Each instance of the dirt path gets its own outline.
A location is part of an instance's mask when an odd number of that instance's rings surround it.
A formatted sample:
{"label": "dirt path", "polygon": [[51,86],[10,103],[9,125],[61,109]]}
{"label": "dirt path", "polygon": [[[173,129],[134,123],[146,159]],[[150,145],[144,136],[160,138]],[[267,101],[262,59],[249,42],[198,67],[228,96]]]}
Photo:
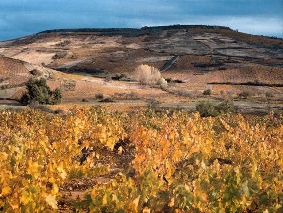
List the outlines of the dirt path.
{"label": "dirt path", "polygon": [[79,59],[81,60],[70,61],[58,67],[60,69],[64,68],[69,69],[74,66],[75,66],[80,63],[85,61],[85,59]]}
{"label": "dirt path", "polygon": [[61,197],[58,202],[59,206],[59,212],[73,212],[74,203],[86,200],[84,196],[87,189],[92,189],[95,185],[106,184],[110,182],[120,171],[125,173],[129,170],[130,164],[134,156],[133,152],[128,150],[124,152],[120,155],[114,151],[110,151],[106,149],[96,150],[97,152],[101,153],[101,159],[94,159],[94,163],[99,164],[103,167],[103,166],[111,168],[106,174],[95,177],[80,177],[74,178],[68,181],[63,185],[60,188]]}
{"label": "dirt path", "polygon": [[173,56],[170,60],[165,63],[163,67],[160,71],[160,72],[164,72],[169,69],[170,69],[173,64],[181,57],[179,56]]}

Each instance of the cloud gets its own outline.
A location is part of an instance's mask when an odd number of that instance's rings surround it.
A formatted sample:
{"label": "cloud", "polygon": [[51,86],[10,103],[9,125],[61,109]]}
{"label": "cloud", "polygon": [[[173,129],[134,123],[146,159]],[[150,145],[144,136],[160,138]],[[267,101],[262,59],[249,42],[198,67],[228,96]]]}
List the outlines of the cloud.
{"label": "cloud", "polygon": [[192,14],[200,15],[206,15],[204,14],[213,15],[222,15],[245,16],[249,15],[252,16],[257,15],[261,15],[265,16],[268,15],[275,16],[277,15],[282,16],[282,6],[283,4],[281,0],[273,0],[271,5],[270,1],[262,0],[223,0],[180,0],[179,3],[180,12],[183,13],[186,11]]}
{"label": "cloud", "polygon": [[242,32],[258,35],[265,35],[269,36],[276,35],[280,37],[282,37],[282,23],[280,19],[274,18],[269,18],[258,16],[246,16],[240,17],[230,16],[225,16],[218,17],[218,16],[211,17],[203,16],[199,17],[198,21],[196,22],[191,22],[191,24],[197,24],[202,23],[200,24],[217,25],[228,26],[234,30],[238,30]]}

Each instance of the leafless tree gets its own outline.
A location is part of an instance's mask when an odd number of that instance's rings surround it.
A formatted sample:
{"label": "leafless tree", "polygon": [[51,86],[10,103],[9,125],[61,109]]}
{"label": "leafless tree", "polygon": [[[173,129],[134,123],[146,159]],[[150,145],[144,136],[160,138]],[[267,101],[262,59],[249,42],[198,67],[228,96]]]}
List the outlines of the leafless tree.
{"label": "leafless tree", "polygon": [[134,75],[137,81],[138,80],[141,84],[148,85],[152,85],[157,84],[157,83],[161,77],[160,71],[156,68],[155,67],[143,64],[137,67],[134,72]]}

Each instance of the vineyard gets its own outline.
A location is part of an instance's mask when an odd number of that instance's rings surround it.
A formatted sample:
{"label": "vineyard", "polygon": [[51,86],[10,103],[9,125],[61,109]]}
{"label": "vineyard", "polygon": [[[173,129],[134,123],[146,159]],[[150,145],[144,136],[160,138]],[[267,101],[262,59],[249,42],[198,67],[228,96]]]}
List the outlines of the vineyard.
{"label": "vineyard", "polygon": [[[158,112],[151,110],[128,112],[111,112],[99,107],[90,108],[74,108],[65,113],[51,113],[30,109],[20,111],[12,110],[0,110],[0,212],[130,212],[238,212],[242,213],[265,212],[283,212],[283,117],[272,113],[265,117],[247,116],[232,114],[203,118],[197,113],[188,113],[184,111],[166,111]],[[94,180],[108,173],[112,174],[108,182],[92,184],[84,190],[84,195],[63,208],[63,186],[75,179]],[[103,162],[104,153],[113,153],[113,156],[127,157],[128,161],[118,172],[112,172],[115,165],[114,158]]]}

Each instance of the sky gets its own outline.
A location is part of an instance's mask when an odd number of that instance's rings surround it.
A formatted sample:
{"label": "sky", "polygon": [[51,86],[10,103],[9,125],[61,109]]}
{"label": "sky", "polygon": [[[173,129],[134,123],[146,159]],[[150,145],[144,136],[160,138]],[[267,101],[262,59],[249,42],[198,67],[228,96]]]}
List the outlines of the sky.
{"label": "sky", "polygon": [[237,31],[257,35],[273,36],[283,38],[283,0],[119,0],[34,0],[1,0],[0,13],[0,41],[12,39],[34,34],[45,30],[75,28],[140,28],[144,26],[154,26],[179,24],[190,25],[215,25],[226,26]]}

